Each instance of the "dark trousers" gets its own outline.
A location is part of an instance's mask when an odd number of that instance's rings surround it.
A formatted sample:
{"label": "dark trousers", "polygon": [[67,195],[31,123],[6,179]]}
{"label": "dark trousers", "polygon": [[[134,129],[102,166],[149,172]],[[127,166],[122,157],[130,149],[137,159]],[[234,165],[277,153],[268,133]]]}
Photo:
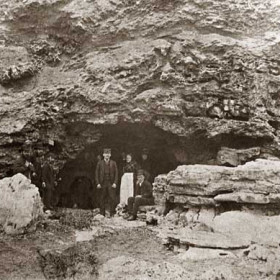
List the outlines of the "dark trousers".
{"label": "dark trousers", "polygon": [[137,215],[137,213],[139,206],[146,205],[153,205],[154,203],[154,198],[146,198],[138,196],[134,197],[129,197],[128,200],[128,212],[129,214],[134,216],[135,218]]}
{"label": "dark trousers", "polygon": [[105,216],[105,212],[106,198],[108,198],[109,205],[110,209],[110,215],[113,215],[115,211],[116,203],[116,196],[117,198],[116,192],[117,192],[116,188],[113,188],[111,182],[105,181],[102,185],[101,189],[97,189],[99,197],[99,203],[100,213]]}
{"label": "dark trousers", "polygon": [[52,207],[52,192],[53,194],[52,187],[50,186],[46,186],[43,190],[43,202],[46,208],[49,209]]}

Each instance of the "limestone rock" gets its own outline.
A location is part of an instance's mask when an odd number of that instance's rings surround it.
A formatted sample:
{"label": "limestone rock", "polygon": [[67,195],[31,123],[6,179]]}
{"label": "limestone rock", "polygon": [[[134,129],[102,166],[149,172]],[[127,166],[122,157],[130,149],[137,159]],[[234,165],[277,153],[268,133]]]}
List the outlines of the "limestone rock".
{"label": "limestone rock", "polygon": [[171,171],[167,176],[164,187],[161,180],[159,188],[157,185],[158,180],[155,180],[154,187],[154,193],[157,197],[157,201],[162,201],[166,199],[174,203],[193,206],[218,206],[220,202],[231,202],[257,204],[267,204],[276,205],[279,203],[280,185],[280,161],[259,159],[236,167],[230,167],[203,165],[197,165],[179,166],[175,171]]}
{"label": "limestone rock", "polygon": [[124,256],[120,256],[110,260],[101,266],[99,270],[99,279],[106,279],[111,280],[115,279],[138,280],[144,279],[167,280],[171,278],[177,280],[186,279],[190,279],[190,274],[184,269],[180,265],[168,263],[166,262],[156,263],[149,261],[135,259],[131,257]]}
{"label": "limestone rock", "polygon": [[218,152],[217,157],[217,161],[219,165],[224,165],[237,166],[246,162],[252,160],[258,156],[259,156],[261,151],[259,147],[255,147],[247,149],[233,149],[225,147],[221,147],[221,150]]}
{"label": "limestone rock", "polygon": [[201,248],[190,247],[187,251],[178,255],[178,258],[182,260],[193,260],[198,261],[208,259],[215,259],[232,258],[236,258],[236,257],[231,251],[215,249]]}
{"label": "limestone rock", "polygon": [[186,229],[179,229],[175,235],[170,232],[169,238],[178,238],[180,243],[181,244],[185,244],[192,247],[206,248],[227,249],[235,249],[246,248],[250,245],[250,241],[247,240],[241,236],[235,237],[237,236],[227,235],[223,233],[217,233],[203,231],[199,231]]}
{"label": "limestone rock", "polygon": [[38,188],[31,184],[30,180],[23,175],[19,173],[11,177],[0,180],[0,223],[3,227],[4,231],[9,234],[20,234],[25,232],[29,230],[35,230],[31,226],[35,223],[38,218],[43,215],[43,205],[39,193]]}
{"label": "limestone rock", "polygon": [[266,204],[270,203],[269,198],[263,194],[258,194],[247,192],[234,192],[236,193],[222,194],[218,195],[214,197],[215,202],[216,201],[223,202],[227,201],[241,203],[247,203],[262,204]]}
{"label": "limestone rock", "polygon": [[204,1],[166,1],[160,0],[146,1],[80,1],[76,0],[62,1],[27,0],[23,1],[10,0],[0,7],[0,56],[1,60],[0,79],[0,174],[3,178],[9,173],[19,148],[27,138],[31,138],[34,146],[45,143],[50,137],[58,147],[58,160],[63,163],[71,157],[75,157],[88,144],[97,144],[105,132],[103,128],[144,124],[169,135],[178,141],[167,143],[167,150],[178,148],[183,152],[178,162],[184,164],[205,163],[216,160],[217,152],[226,144],[239,150],[257,146],[261,148],[261,157],[263,152],[277,156],[279,152],[279,135],[280,114],[278,98],[279,92],[279,6],[276,0],[262,1],[228,1],[221,5],[220,0]]}
{"label": "limestone rock", "polygon": [[213,228],[214,232],[230,235],[234,238],[246,240],[249,242],[253,242],[270,246],[278,247],[278,242],[280,238],[280,230],[279,226],[280,222],[280,216],[265,216],[261,214],[257,214],[241,211],[229,211],[216,216],[213,220],[207,225]]}

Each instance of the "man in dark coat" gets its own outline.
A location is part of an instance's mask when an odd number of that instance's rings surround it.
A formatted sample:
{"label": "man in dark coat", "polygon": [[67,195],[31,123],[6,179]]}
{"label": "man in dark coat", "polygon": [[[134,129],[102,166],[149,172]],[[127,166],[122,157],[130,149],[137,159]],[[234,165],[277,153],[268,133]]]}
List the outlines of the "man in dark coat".
{"label": "man in dark coat", "polygon": [[139,170],[137,174],[136,192],[136,196],[134,197],[129,197],[128,200],[128,212],[130,216],[128,218],[129,221],[136,220],[137,218],[137,213],[139,206],[144,205],[153,205],[154,203],[154,199],[152,193],[153,189],[151,184],[149,181],[145,180],[144,172],[143,170]]}
{"label": "man in dark coat", "polygon": [[32,163],[31,164],[31,160],[29,152],[24,148],[21,150],[20,151],[21,153],[17,158],[14,164],[13,169],[13,174],[15,174],[20,173],[24,175],[29,179],[31,179],[32,174],[34,171],[34,167]]}
{"label": "man in dark coat", "polygon": [[44,155],[42,150],[38,150],[36,154],[36,158],[35,158],[33,163],[34,167],[34,171],[31,176],[31,182],[38,187],[39,191],[41,197],[43,197],[42,180],[42,169],[44,161]]}
{"label": "man in dark coat", "polygon": [[42,178],[43,198],[43,202],[47,210],[52,208],[52,203],[53,195],[55,184],[55,173],[53,167],[53,156],[50,154],[49,154],[46,161],[44,163],[42,167],[42,172],[41,174]]}
{"label": "man in dark coat", "polygon": [[104,159],[99,161],[96,166],[95,177],[97,185],[97,192],[100,199],[99,202],[99,206],[101,214],[105,216],[105,208],[106,198],[108,198],[110,207],[110,216],[113,216],[115,211],[117,195],[116,194],[116,189],[118,181],[118,170],[116,162],[110,159],[111,157],[111,149],[104,149],[103,154]]}

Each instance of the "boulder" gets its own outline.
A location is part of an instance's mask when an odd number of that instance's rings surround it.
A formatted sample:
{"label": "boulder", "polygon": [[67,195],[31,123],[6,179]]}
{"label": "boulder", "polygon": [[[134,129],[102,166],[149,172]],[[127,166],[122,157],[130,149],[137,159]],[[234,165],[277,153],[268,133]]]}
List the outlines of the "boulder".
{"label": "boulder", "polygon": [[35,185],[31,184],[31,181],[23,175],[19,173],[11,177],[0,180],[0,225],[2,225],[4,230],[7,234],[21,234],[34,229],[32,226],[39,217],[43,215],[43,204],[42,204],[38,189]]}

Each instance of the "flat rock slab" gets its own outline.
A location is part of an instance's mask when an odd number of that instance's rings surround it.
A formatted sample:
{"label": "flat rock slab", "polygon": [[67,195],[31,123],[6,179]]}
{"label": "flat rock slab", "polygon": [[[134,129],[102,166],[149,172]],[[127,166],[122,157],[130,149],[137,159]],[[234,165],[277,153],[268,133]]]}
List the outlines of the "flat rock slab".
{"label": "flat rock slab", "polygon": [[156,203],[160,204],[167,200],[171,202],[183,205],[198,206],[210,206],[215,207],[224,202],[231,202],[257,204],[280,204],[280,160],[270,160],[258,159],[236,167],[230,167],[210,165],[186,165],[178,166],[176,170],[169,172],[167,175],[156,178],[154,184],[154,194]]}
{"label": "flat rock slab", "polygon": [[211,259],[219,259],[232,258],[236,258],[236,257],[231,251],[227,250],[214,249],[204,248],[200,248],[190,247],[186,252],[182,253],[175,257],[178,258],[181,260],[195,260],[195,261]]}
{"label": "flat rock slab", "polygon": [[170,239],[179,239],[180,244],[185,244],[189,246],[203,248],[207,248],[228,249],[240,249],[249,247],[250,241],[237,238],[232,236],[219,233],[208,232],[204,231],[196,231],[188,229],[182,229],[176,234],[169,234],[168,237]]}

